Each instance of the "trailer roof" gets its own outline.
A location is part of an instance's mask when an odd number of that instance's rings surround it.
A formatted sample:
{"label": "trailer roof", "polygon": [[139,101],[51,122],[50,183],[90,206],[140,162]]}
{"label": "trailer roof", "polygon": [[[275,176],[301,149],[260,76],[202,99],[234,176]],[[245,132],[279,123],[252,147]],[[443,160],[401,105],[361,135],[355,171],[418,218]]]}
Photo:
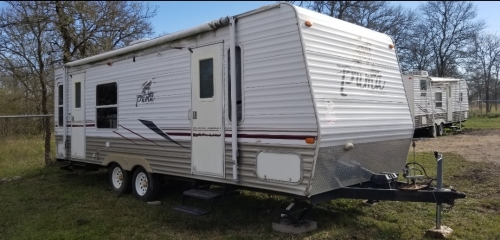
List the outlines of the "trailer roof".
{"label": "trailer roof", "polygon": [[434,77],[430,77],[432,83],[433,82],[458,82],[463,80],[464,79],[450,78]]}

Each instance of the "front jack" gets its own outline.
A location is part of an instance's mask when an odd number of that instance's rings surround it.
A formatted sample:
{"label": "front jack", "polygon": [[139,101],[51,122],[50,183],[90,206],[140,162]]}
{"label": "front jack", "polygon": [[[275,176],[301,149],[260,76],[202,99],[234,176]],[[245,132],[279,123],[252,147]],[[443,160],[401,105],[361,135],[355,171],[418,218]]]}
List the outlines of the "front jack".
{"label": "front jack", "polygon": [[[441,218],[442,204],[443,203],[440,202],[436,203],[436,224],[435,228],[432,228],[426,231],[425,235],[430,237],[443,238],[447,238],[451,235],[453,231],[450,227],[444,226],[441,225]],[[443,191],[442,183],[443,181],[443,165],[442,154],[437,153],[439,152],[434,152],[437,162],[437,184],[436,191]]]}

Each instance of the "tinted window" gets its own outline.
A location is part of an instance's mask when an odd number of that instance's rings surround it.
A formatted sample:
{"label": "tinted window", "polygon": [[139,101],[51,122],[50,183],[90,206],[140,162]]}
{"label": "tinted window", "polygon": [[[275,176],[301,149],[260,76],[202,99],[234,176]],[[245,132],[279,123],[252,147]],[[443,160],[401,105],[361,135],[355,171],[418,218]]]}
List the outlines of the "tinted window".
{"label": "tinted window", "polygon": [[212,98],[214,95],[213,71],[213,59],[204,59],[206,60],[201,60],[199,61],[200,81],[200,98]]}
{"label": "tinted window", "polygon": [[63,107],[58,107],[58,126],[64,126],[63,117]]}
{"label": "tinted window", "polygon": [[75,82],[75,108],[81,108],[81,82],[77,82],[76,84]]}
{"label": "tinted window", "polygon": [[427,85],[426,80],[420,80],[420,86],[421,90],[427,90]]}
{"label": "tinted window", "polygon": [[[241,48],[237,46],[236,45],[235,51],[236,49],[236,84],[237,102],[237,116],[238,122],[240,122],[242,118],[242,88],[241,83],[242,79],[241,74]],[[232,121],[232,110],[231,91],[231,67],[230,50],[228,50],[228,72],[229,76],[228,81],[228,108],[229,120]]]}
{"label": "tinted window", "polygon": [[117,83],[115,82],[113,83],[102,84],[96,86],[96,128],[117,128]]}
{"label": "tinted window", "polygon": [[97,108],[97,121],[96,119],[97,124],[97,128],[117,128],[117,107],[111,107],[107,108]]}
{"label": "tinted window", "polygon": [[97,106],[108,105],[116,105],[117,103],[117,84],[115,83],[109,83],[107,84],[97,85],[96,90],[96,104]]}
{"label": "tinted window", "polygon": [[58,88],[58,103],[59,105],[63,105],[63,85],[59,85]]}

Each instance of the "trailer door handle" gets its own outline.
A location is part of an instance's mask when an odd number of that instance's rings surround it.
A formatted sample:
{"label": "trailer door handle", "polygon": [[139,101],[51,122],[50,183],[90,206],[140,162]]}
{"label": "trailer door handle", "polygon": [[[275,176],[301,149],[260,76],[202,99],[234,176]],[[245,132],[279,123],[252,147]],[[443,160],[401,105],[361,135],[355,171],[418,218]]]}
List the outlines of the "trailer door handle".
{"label": "trailer door handle", "polygon": [[193,111],[193,119],[197,119],[197,111]]}

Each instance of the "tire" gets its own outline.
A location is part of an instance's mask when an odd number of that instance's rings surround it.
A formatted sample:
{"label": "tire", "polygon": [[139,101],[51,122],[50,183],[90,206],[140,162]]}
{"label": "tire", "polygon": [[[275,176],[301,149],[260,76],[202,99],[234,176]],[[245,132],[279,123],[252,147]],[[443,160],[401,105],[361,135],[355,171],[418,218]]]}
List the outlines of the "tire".
{"label": "tire", "polygon": [[444,127],[443,123],[440,123],[440,125],[438,127],[437,135],[439,136],[443,136],[444,134]]}
{"label": "tire", "polygon": [[437,136],[437,126],[435,123],[434,125],[428,128],[428,133],[430,138],[436,138]]}
{"label": "tire", "polygon": [[131,184],[132,186],[134,196],[139,199],[145,201],[152,201],[158,198],[160,191],[163,185],[162,182],[162,178],[156,174],[152,174],[148,172],[142,167],[138,167],[134,173],[133,180]]}
{"label": "tire", "polygon": [[131,182],[130,172],[128,171],[123,170],[121,166],[116,163],[114,163],[110,166],[109,171],[109,180],[111,187],[112,190],[120,194],[126,193],[130,192]]}

